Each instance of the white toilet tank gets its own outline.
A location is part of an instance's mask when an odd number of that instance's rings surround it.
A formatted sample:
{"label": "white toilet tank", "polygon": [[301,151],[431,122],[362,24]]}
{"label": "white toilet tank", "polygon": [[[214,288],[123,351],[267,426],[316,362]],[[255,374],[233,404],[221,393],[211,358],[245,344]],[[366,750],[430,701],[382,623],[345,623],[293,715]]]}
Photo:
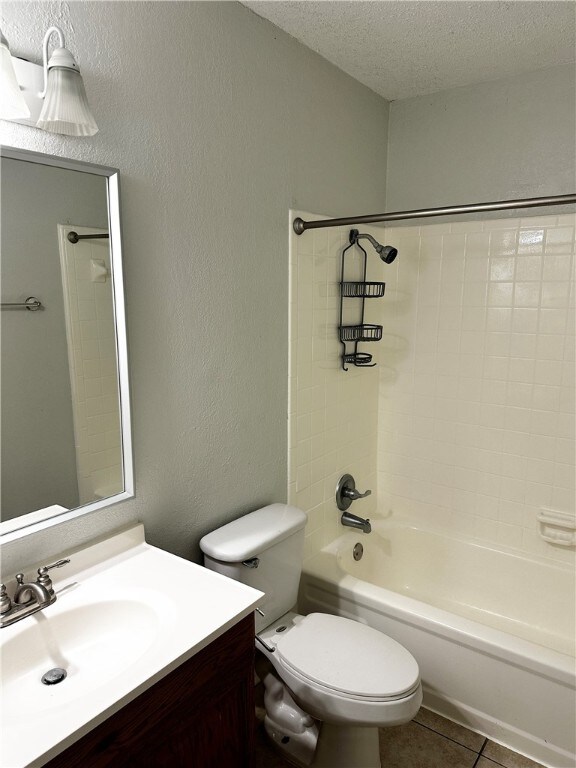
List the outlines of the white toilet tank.
{"label": "white toilet tank", "polygon": [[266,616],[256,615],[256,631],[259,632],[291,609],[296,604],[303,557],[304,529],[307,519],[306,514],[298,508],[276,503],[252,512],[204,536],[200,542],[206,567],[253,587],[265,593],[265,597],[259,607]]}

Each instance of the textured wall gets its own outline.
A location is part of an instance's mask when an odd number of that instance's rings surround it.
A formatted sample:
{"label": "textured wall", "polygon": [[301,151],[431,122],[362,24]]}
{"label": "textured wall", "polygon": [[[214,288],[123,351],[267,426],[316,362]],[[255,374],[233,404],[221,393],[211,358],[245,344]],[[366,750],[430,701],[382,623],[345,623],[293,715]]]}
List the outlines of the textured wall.
{"label": "textured wall", "polygon": [[2,28],[14,52],[38,60],[43,32],[50,23],[61,24],[81,68],[100,131],[92,140],[65,138],[2,122],[0,139],[7,144],[121,168],[129,344],[134,423],[136,499],[10,547],[4,566],[22,557],[35,560],[138,518],[144,521],[150,541],[181,555],[198,557],[197,542],[202,533],[258,505],[286,499],[287,468],[288,210],[290,206],[336,214],[384,208],[385,154],[388,106],[382,99],[237,3],[105,3],[5,2],[2,7]]}
{"label": "textured wall", "polygon": [[425,96],[392,102],[390,110],[387,198],[387,210],[399,210],[569,193],[574,193],[576,170],[576,72],[573,65],[565,65],[493,82],[448,90]]}

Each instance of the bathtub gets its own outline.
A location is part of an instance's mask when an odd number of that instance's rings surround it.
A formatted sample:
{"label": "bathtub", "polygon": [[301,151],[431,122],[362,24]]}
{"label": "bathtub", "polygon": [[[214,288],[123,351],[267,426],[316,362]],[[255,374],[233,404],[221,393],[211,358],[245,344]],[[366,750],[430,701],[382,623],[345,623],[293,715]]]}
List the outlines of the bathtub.
{"label": "bathtub", "polygon": [[[302,612],[322,611],[356,619],[388,634],[409,649],[420,664],[425,706],[551,768],[572,768],[576,765],[575,578],[571,568],[531,559],[507,551],[418,528],[381,521],[374,524],[372,535],[350,530],[304,563],[298,606]],[[361,560],[355,562],[352,548],[359,541],[365,549]]]}

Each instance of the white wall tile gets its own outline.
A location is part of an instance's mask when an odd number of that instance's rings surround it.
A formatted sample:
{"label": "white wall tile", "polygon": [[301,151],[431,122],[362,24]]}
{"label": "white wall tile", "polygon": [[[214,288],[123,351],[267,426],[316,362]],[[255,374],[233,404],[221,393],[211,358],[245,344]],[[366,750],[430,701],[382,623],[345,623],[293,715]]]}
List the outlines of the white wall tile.
{"label": "white wall tile", "polygon": [[[539,540],[536,513],[542,505],[569,510],[574,508],[574,333],[567,314],[573,299],[570,288],[574,270],[574,216],[485,221],[480,232],[458,226],[449,233],[431,225],[419,228],[420,246],[412,245],[412,260],[419,251],[420,265],[412,263],[409,276],[402,266],[403,251],[399,250],[398,271],[410,278],[400,286],[411,295],[411,315],[395,312],[393,331],[408,341],[401,376],[381,377],[378,464],[380,482],[387,482],[387,509],[425,524],[450,525],[453,530],[540,556],[565,562],[574,556]],[[423,276],[423,260],[433,261],[442,278],[439,286]],[[387,242],[400,242],[402,228],[387,228]],[[429,515],[429,511],[443,504],[449,515]],[[414,381],[414,396],[407,396],[407,381]],[[455,449],[452,453],[439,447],[441,440]],[[436,487],[446,487],[451,493],[437,495]],[[390,278],[387,287],[390,296],[396,287]],[[386,363],[399,370],[393,358]]]}
{"label": "white wall tile", "polygon": [[[341,370],[337,335],[339,263],[341,249],[347,244],[347,229],[314,231],[291,241],[291,310],[290,415],[291,423],[289,499],[309,512],[305,554],[311,555],[342,530],[333,496],[337,480],[344,471],[353,471],[360,487],[374,485],[359,514],[395,515],[566,563],[574,556],[539,539],[536,515],[540,506],[574,508],[574,311],[569,279],[573,276],[574,216],[553,217],[387,228],[385,240],[399,247],[399,258],[387,268],[369,257],[369,279],[384,279],[387,284],[384,300],[367,303],[370,321],[385,325],[383,342],[367,347],[379,364],[377,368]],[[382,227],[373,236],[382,239]]]}
{"label": "white wall tile", "polygon": [[[342,474],[351,472],[362,490],[370,486],[374,494],[365,500],[360,514],[371,515],[376,507],[376,455],[378,420],[378,369],[372,368],[342,370],[340,360],[341,348],[337,333],[339,305],[340,253],[348,243],[348,227],[333,230],[323,229],[291,237],[290,280],[290,350],[290,382],[289,501],[298,505],[308,513],[309,520],[306,533],[306,555],[313,553],[338,533],[339,515],[334,499],[336,483]],[[376,258],[369,261],[367,280],[382,280],[384,275],[382,262]],[[407,234],[405,242],[407,248],[415,249],[416,264],[418,257],[419,238]],[[366,321],[375,322],[376,309],[366,301]],[[360,275],[361,261],[357,258],[351,260],[351,269]],[[351,299],[347,308],[350,319],[358,307]],[[389,342],[394,348],[403,346],[391,337]],[[366,343],[361,349],[375,351]],[[300,214],[307,219],[316,218],[309,214]]]}
{"label": "white wall tile", "polygon": [[100,496],[116,493],[122,486],[122,469],[120,441],[115,329],[110,319],[113,315],[112,287],[110,281],[92,282],[90,265],[93,257],[109,265],[110,256],[107,244],[102,241],[86,241],[71,248],[65,238],[61,236],[61,259],[66,311],[66,330],[69,341],[70,357],[69,361],[72,378],[75,441],[81,478],[79,485],[81,503],[86,503]]}

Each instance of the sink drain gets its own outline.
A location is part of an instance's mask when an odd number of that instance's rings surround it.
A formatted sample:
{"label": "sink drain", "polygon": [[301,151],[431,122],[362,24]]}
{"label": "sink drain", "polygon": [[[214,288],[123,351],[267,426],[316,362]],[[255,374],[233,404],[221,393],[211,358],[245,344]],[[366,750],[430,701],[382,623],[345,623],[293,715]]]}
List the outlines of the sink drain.
{"label": "sink drain", "polygon": [[44,674],[41,679],[41,682],[46,685],[53,685],[57,684],[61,682],[66,678],[67,674],[66,670],[59,668],[53,668]]}

